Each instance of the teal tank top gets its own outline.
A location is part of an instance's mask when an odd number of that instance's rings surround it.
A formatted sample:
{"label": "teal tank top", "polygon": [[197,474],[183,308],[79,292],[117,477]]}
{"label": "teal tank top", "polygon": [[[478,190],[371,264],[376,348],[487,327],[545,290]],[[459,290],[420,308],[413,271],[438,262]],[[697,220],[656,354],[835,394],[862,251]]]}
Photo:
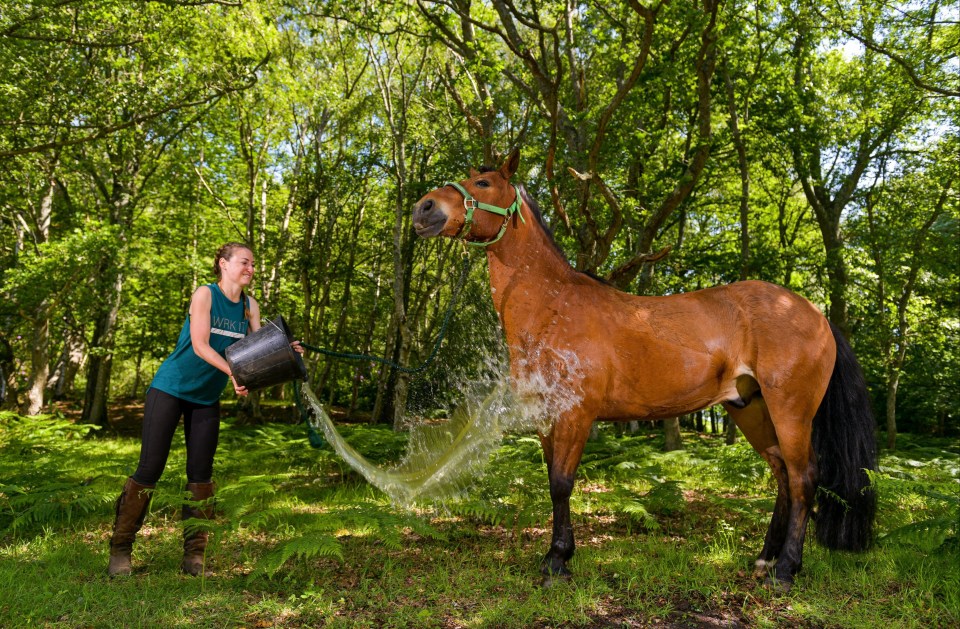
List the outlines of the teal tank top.
{"label": "teal tank top", "polygon": [[[211,405],[217,402],[229,380],[228,376],[202,359],[194,352],[190,335],[190,318],[188,313],[183,325],[175,348],[172,353],[160,366],[152,381],[150,386],[181,399],[198,404]],[[223,357],[227,347],[246,335],[249,323],[244,316],[244,300],[234,303],[227,298],[216,283],[207,285],[212,295],[210,318],[211,323],[210,346]]]}

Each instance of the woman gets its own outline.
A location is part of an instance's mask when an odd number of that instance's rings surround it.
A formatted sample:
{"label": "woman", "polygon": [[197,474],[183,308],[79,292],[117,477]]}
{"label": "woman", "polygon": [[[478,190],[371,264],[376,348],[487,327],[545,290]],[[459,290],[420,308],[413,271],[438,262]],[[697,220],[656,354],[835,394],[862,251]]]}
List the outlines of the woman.
{"label": "woman", "polygon": [[[219,435],[219,399],[229,381],[238,397],[249,393],[234,380],[224,354],[227,347],[260,327],[259,305],[243,291],[251,282],[255,271],[252,250],[241,243],[227,243],[218,250],[213,264],[217,282],[198,287],[191,298],[188,316],[184,323],[175,349],[159,368],[146,395],[140,458],[137,470],[126,482],[116,504],[116,517],[110,545],[109,576],[130,575],[132,544],[143,523],[152,492],[164,469],[177,425],[183,416],[187,456],[187,488],[194,503],[203,503],[202,508],[184,505],[183,518],[211,519],[213,515],[212,500],[213,495],[212,468]],[[204,554],[207,543],[207,531],[185,530],[182,571],[195,576],[203,572]],[[296,342],[293,347],[302,354],[302,350]]]}

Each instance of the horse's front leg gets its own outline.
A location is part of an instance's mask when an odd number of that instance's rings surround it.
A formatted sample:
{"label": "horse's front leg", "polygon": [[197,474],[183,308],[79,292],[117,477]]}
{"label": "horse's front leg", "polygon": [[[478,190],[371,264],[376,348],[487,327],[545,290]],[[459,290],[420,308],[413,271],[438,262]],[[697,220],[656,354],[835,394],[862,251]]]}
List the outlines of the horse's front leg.
{"label": "horse's front leg", "polygon": [[541,564],[541,572],[546,576],[567,576],[571,574],[565,563],[573,556],[575,549],[575,543],[570,512],[570,500],[575,480],[575,474],[562,474],[552,471],[548,465],[551,498],[553,506],[553,528],[551,545]]}
{"label": "horse's front leg", "polygon": [[551,545],[541,564],[541,572],[547,576],[567,576],[571,574],[565,563],[574,555],[575,543],[570,511],[570,499],[575,481],[576,470],[579,464],[591,423],[590,419],[575,421],[568,417],[556,424],[549,435],[541,436],[548,473],[553,511],[553,528]]}

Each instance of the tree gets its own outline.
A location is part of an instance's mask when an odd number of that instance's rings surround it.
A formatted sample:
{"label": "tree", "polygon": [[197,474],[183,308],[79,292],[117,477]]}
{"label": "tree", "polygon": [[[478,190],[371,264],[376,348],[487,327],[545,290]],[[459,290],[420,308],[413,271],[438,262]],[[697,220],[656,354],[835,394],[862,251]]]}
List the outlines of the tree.
{"label": "tree", "polygon": [[[849,336],[848,301],[849,270],[844,254],[843,214],[857,195],[864,177],[882,160],[892,158],[902,149],[897,140],[924,116],[929,97],[904,81],[902,75],[889,60],[868,49],[856,58],[845,58],[842,50],[835,49],[823,54],[818,50],[837,41],[828,31],[824,36],[813,12],[802,5],[790,18],[794,26],[790,104],[784,114],[789,126],[781,131],[793,159],[793,165],[820,230],[826,255],[830,320]],[[892,27],[893,15],[864,15],[866,30],[881,30]]]}
{"label": "tree", "polygon": [[[899,377],[895,401],[897,430],[955,428],[953,294],[957,271],[949,263],[956,187],[945,189],[958,99],[948,5],[931,0],[916,4],[647,2],[603,3],[422,1],[416,3],[192,0],[139,3],[45,0],[5,8],[0,23],[0,359],[9,394],[31,411],[43,403],[43,388],[69,396],[74,380],[89,387],[87,417],[101,422],[108,397],[139,392],[171,346],[192,289],[209,278],[209,252],[225,240],[250,241],[259,259],[256,290],[266,316],[282,313],[306,342],[412,365],[426,357],[442,323],[460,264],[455,245],[418,242],[409,229],[409,206],[426,191],[520,146],[529,169],[522,178],[574,265],[631,292],[669,294],[750,277],[782,283],[806,295],[849,330],[877,397],[890,400],[891,376]],[[368,410],[395,424],[406,408],[430,414],[452,402],[461,380],[485,374],[482,356],[497,355],[495,320],[480,286],[468,283],[447,334],[443,355],[427,381],[407,382],[405,376],[362,360],[311,365],[312,384],[328,402]],[[898,305],[913,267],[915,275],[901,325]],[[925,228],[939,191],[945,191],[943,211]],[[82,263],[71,255],[89,245]]]}
{"label": "tree", "polygon": [[[155,174],[164,166],[163,155],[202,114],[226,94],[252,86],[254,73],[267,57],[248,36],[262,23],[255,7],[241,12],[217,6],[188,6],[169,8],[152,4],[141,6],[81,2],[23,7],[11,13],[3,31],[4,57],[14,61],[3,78],[18,84],[19,90],[6,91],[2,110],[13,116],[0,125],[0,160],[59,150],[54,164],[70,161],[70,170],[79,176],[64,184],[68,197],[92,201],[106,224],[116,227],[117,255],[102,260],[95,270],[103,297],[91,315],[95,325],[89,343],[90,352],[84,420],[105,425],[115,332],[126,278],[124,267],[129,261],[126,246],[135,217]],[[41,313],[35,319],[35,337],[43,338],[47,318]],[[35,363],[46,363],[45,343],[39,342]],[[33,388],[38,387],[45,374],[37,368]],[[223,31],[225,21],[236,29]],[[51,84],[59,85],[57,90],[46,89]],[[223,35],[233,30],[235,38]]]}
{"label": "tree", "polygon": [[958,176],[953,168],[940,166],[950,162],[946,155],[956,154],[956,138],[942,143],[938,150],[932,151],[930,162],[925,164],[909,159],[903,161],[893,173],[881,172],[881,178],[864,196],[861,239],[872,264],[875,333],[880,337],[880,359],[885,387],[885,421],[888,449],[895,450],[897,431],[897,395],[908,350],[919,318],[924,318],[924,311],[916,307],[917,283],[923,281],[921,274],[929,264],[929,246],[933,229],[944,227],[943,221],[957,212],[955,188]]}
{"label": "tree", "polygon": [[[255,38],[246,37],[262,18],[257,4],[242,12],[219,0],[171,1],[169,6],[150,4],[134,7],[122,2],[110,2],[42,0],[38,2],[8,5],[0,19],[2,83],[17,87],[0,93],[0,110],[6,114],[0,127],[0,160],[80,146],[138,126],[150,126],[154,121],[211,105],[226,94],[250,86],[250,69],[267,60],[263,55],[254,60],[245,55],[256,50]],[[158,81],[162,75],[136,74],[137,58],[178,59],[212,43],[215,49],[206,52],[225,53],[225,61],[216,61],[216,55],[194,56],[189,65],[170,64],[164,68],[168,84]],[[235,17],[247,50],[217,50],[229,29],[225,24]],[[111,92],[100,91],[105,85],[91,79],[98,66],[112,65],[118,79],[110,82]],[[160,65],[142,69],[159,70]]]}

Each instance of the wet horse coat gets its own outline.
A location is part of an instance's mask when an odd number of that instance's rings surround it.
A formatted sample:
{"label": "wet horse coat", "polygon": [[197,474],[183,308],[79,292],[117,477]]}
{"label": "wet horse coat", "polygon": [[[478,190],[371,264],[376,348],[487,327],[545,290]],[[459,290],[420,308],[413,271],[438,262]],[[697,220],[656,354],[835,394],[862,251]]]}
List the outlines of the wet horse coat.
{"label": "wet horse coat", "polygon": [[[750,443],[770,465],[779,485],[775,511],[756,567],[772,581],[789,587],[802,561],[802,547],[819,480],[829,490],[825,495],[843,502],[822,509],[817,538],[833,547],[863,549],[870,544],[874,504],[864,469],[874,469],[873,422],[858,365],[845,341],[811,303],[790,291],[768,283],[751,281],[666,297],[638,297],[620,291],[572,268],[544,229],[534,203],[509,183],[520,162],[515,151],[499,170],[472,173],[470,179],[435,189],[414,206],[414,227],[421,237],[447,236],[487,245],[492,299],[506,335],[513,381],[520,395],[538,395],[537,383],[559,381],[570,391],[572,402],[554,406],[552,429],[541,434],[554,510],[552,544],[541,566],[545,575],[569,575],[566,563],[575,551],[569,501],[586,439],[594,420],[622,421],[673,417],[722,403]],[[815,415],[822,428],[814,439]],[[470,204],[485,210],[467,213]]]}

